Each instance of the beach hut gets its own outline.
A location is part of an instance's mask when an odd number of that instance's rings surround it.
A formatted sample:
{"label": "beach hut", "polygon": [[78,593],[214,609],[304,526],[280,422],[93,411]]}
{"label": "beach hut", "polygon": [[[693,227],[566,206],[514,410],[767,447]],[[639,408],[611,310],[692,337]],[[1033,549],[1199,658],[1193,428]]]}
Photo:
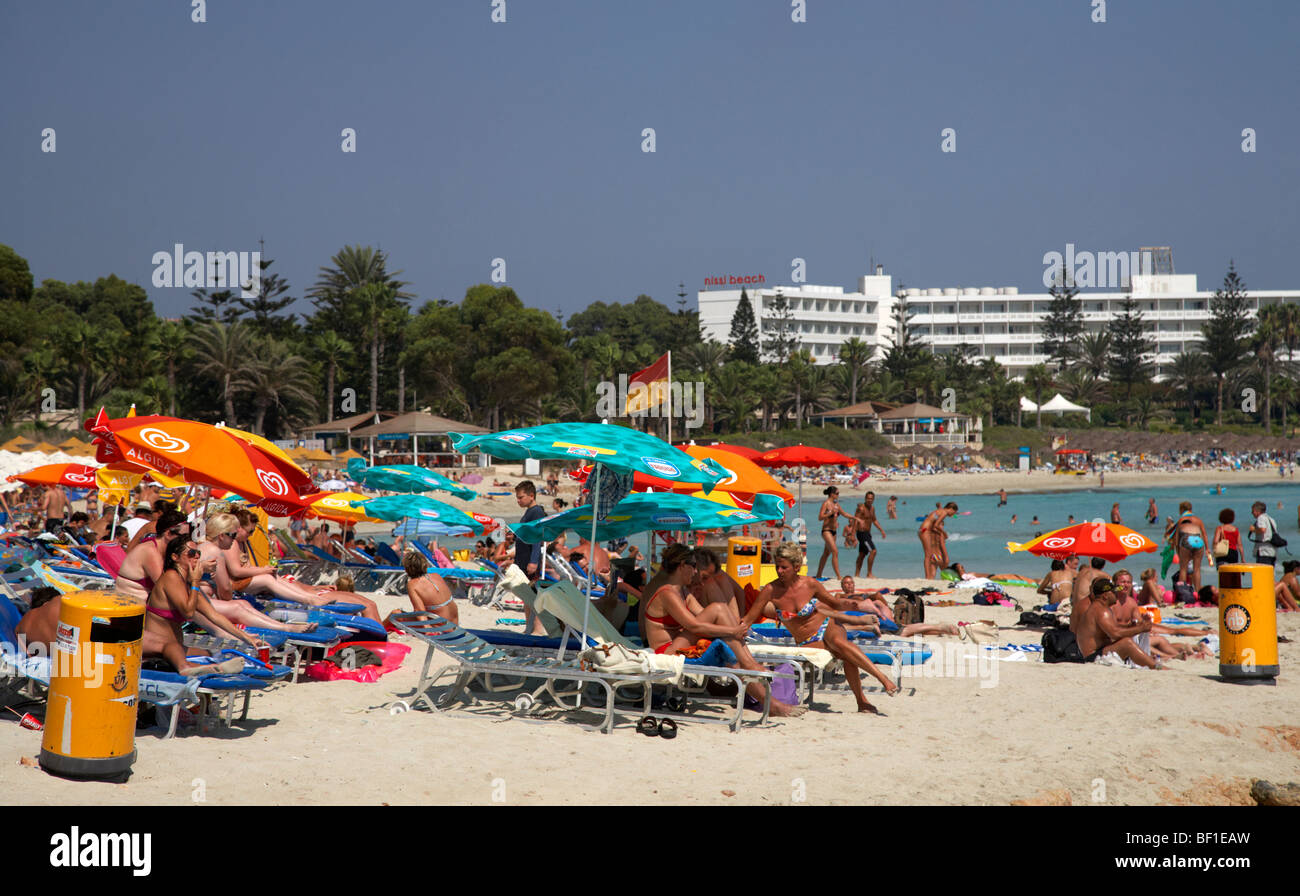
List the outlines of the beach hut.
{"label": "beach hut", "polygon": [[[449,433],[461,433],[469,435],[486,434],[490,432],[484,428],[423,412],[410,412],[378,423],[353,430],[349,437],[369,439],[370,464],[374,464],[375,441],[410,440],[412,448],[412,464],[419,466],[419,438],[424,437],[436,437],[446,440]],[[450,459],[454,456],[451,451],[441,452],[425,451],[426,455],[436,458],[440,455]],[[463,455],[460,460],[463,466]]]}
{"label": "beach hut", "polygon": [[17,453],[23,453],[32,450],[32,442],[20,436],[15,436],[0,446],[0,450]]}

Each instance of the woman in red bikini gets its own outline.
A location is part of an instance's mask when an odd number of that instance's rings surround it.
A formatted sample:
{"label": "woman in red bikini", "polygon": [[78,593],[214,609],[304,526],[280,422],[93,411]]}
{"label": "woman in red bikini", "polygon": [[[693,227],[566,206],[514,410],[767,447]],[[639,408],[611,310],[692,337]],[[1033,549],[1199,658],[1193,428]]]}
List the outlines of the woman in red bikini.
{"label": "woman in red bikini", "polygon": [[[178,535],[167,542],[163,555],[163,571],[147,597],[142,647],[144,658],[161,657],[169,662],[183,675],[195,675],[219,673],[231,674],[243,670],[244,658],[236,657],[219,664],[205,665],[190,663],[182,640],[181,625],[196,618],[214,633],[223,633],[256,649],[265,645],[228,622],[213,609],[197,585],[204,572],[199,549],[188,535]],[[214,560],[208,562],[209,572],[216,566]]]}
{"label": "woman in red bikini", "polygon": [[[668,655],[697,655],[698,641],[721,640],[730,648],[740,668],[758,671],[763,670],[744,644],[750,623],[740,623],[726,603],[713,603],[704,608],[687,590],[696,580],[697,568],[693,550],[685,545],[673,544],[664,551],[660,573],[662,585],[652,592],[648,588],[642,593],[652,595],[640,601],[641,627],[646,645],[656,653]],[[772,699],[771,716],[799,716],[806,710]],[[751,697],[761,701],[765,695],[763,685],[751,682],[747,687]]]}

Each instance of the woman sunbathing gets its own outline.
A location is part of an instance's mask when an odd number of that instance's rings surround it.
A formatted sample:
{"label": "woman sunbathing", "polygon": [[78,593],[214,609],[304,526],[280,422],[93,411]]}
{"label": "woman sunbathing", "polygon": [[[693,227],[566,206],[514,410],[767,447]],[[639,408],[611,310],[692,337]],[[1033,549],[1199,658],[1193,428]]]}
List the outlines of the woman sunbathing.
{"label": "woman sunbathing", "polygon": [[458,611],[449,587],[440,575],[429,572],[426,559],[417,552],[411,552],[404,557],[403,566],[408,578],[406,589],[412,604],[414,611],[442,617],[454,624],[458,624]]}
{"label": "woman sunbathing", "polygon": [[[255,649],[266,645],[246,634],[215,611],[198,586],[204,571],[199,549],[187,535],[178,535],[166,543],[163,555],[163,571],[147,598],[142,648],[144,658],[161,657],[169,662],[184,676],[217,673],[231,674],[243,670],[244,660],[238,657],[213,665],[194,664],[188,659],[182,639],[181,624],[196,619],[215,633],[222,633]],[[215,560],[205,564],[215,568]]]}
{"label": "woman sunbathing", "polygon": [[796,544],[782,543],[776,550],[775,563],[777,579],[764,588],[742,622],[748,627],[770,605],[800,647],[821,647],[843,662],[849,685],[856,699],[859,712],[878,713],[877,709],[865,698],[859,672],[864,671],[879,680],[887,695],[894,696],[899,687],[849,640],[844,624],[856,624],[862,617],[848,616],[844,610],[857,608],[831,596],[816,578],[798,575],[803,562],[803,552]]}
{"label": "woman sunbathing", "polygon": [[[362,604],[364,617],[380,622],[376,603],[358,594],[343,595],[333,590],[317,591],[278,576],[276,566],[250,566],[246,554],[248,539],[257,528],[257,518],[246,510],[235,513],[238,524],[234,531],[233,543],[222,551],[232,588],[250,594],[271,594],[283,599],[315,606],[322,606],[340,600]],[[213,532],[212,521],[218,515],[214,514],[207,523],[209,535]]]}
{"label": "woman sunbathing", "polygon": [[[673,544],[664,551],[660,574],[655,577],[662,583],[652,592],[649,587],[642,594],[651,596],[639,602],[641,627],[646,645],[657,654],[695,656],[703,646],[703,656],[716,665],[730,664],[714,657],[726,654],[715,646],[720,643],[728,648],[740,668],[763,671],[744,643],[750,623],[740,622],[725,603],[713,603],[704,608],[687,591],[697,578],[697,568],[692,549],[680,544]],[[805,711],[803,707],[797,707],[772,699],[770,713],[774,716],[798,716]],[[750,697],[761,701],[766,693],[762,684],[751,682],[745,686]],[[700,642],[714,641],[706,646]]]}
{"label": "woman sunbathing", "polygon": [[148,598],[164,567],[163,552],[168,540],[183,535],[188,536],[191,526],[178,511],[166,511],[157,519],[156,528],[163,536],[150,535],[128,551],[116,575],[114,588],[118,593],[144,601]]}
{"label": "woman sunbathing", "polygon": [[233,624],[298,633],[315,631],[318,623],[291,623],[283,622],[265,614],[247,602],[236,598],[232,581],[228,573],[224,551],[233,544],[238,523],[237,517],[227,513],[216,513],[206,521],[208,540],[199,545],[201,556],[200,562],[206,568],[210,566],[213,571],[205,574],[200,585],[215,610]]}

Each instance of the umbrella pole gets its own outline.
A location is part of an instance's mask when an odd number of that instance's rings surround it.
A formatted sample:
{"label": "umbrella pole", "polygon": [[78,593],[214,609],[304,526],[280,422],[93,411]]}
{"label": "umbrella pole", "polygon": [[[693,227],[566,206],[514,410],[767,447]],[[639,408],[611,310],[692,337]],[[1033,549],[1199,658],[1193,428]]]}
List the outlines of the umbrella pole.
{"label": "umbrella pole", "polygon": [[588,568],[586,576],[586,599],[584,603],[584,609],[582,630],[580,642],[580,649],[586,649],[587,631],[591,602],[592,578],[595,567],[596,551],[596,541],[599,488],[599,472],[600,466],[598,462],[593,465],[593,474],[595,482],[592,488],[592,525],[589,545]]}

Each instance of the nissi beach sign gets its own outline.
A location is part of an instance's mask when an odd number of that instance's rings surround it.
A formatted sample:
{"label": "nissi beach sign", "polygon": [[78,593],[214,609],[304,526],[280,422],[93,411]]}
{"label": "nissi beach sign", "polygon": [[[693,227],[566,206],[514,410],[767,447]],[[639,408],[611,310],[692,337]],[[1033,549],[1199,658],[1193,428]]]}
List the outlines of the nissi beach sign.
{"label": "nissi beach sign", "polygon": [[765,285],[765,276],[761,275],[725,275],[714,277],[706,277],[704,281],[704,286],[753,285]]}

